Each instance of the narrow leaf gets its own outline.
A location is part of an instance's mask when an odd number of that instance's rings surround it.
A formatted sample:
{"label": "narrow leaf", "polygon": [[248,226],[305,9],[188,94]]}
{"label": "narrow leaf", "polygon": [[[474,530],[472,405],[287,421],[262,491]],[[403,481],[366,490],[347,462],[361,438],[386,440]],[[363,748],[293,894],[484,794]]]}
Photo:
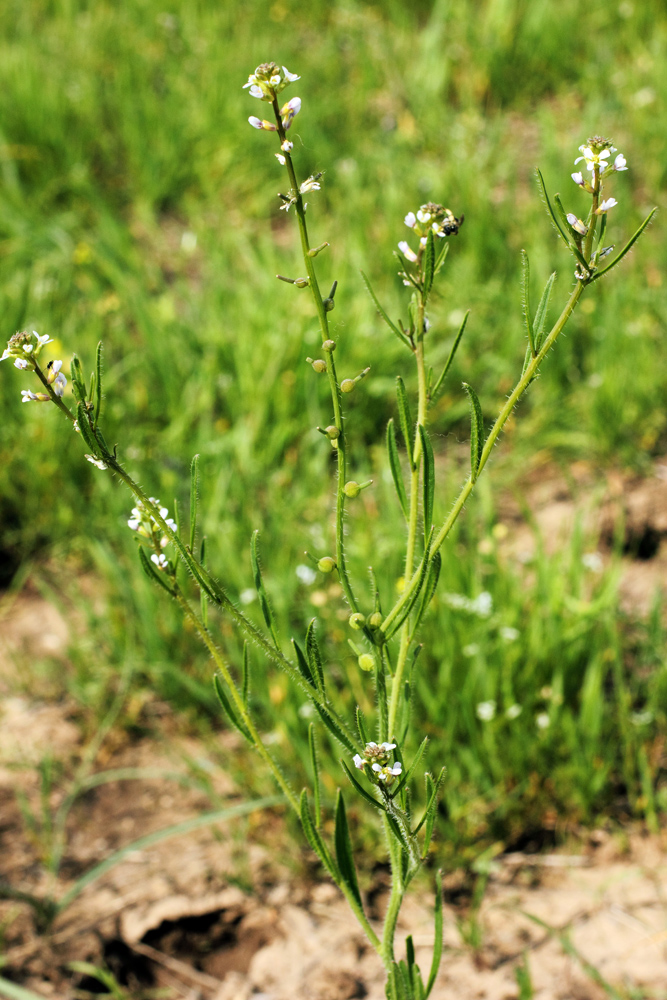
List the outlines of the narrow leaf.
{"label": "narrow leaf", "polygon": [[361,271],[361,275],[367,290],[373,301],[377,311],[394,334],[407,346],[412,349],[410,342],[407,336],[392,322],[383,308],[380,304],[372,288],[369,280],[365,273]]}
{"label": "narrow leaf", "polygon": [[76,399],[78,403],[85,403],[86,399],[86,391],[85,382],[80,361],[77,355],[73,354],[70,366],[70,372],[73,390]]}
{"label": "narrow leaf", "polygon": [[556,278],[556,272],[553,272],[547,281],[535,315],[534,324],[534,339],[536,351],[539,352],[542,346],[547,322],[548,310],[551,295]]}
{"label": "narrow leaf", "polygon": [[446,239],[442,239],[442,247],[437,253],[435,265],[435,274],[437,275],[444,264],[449,250],[449,243]]}
{"label": "narrow leaf", "polygon": [[435,248],[433,231],[429,229],[424,255],[424,294],[427,296],[432,287],[435,273]]}
{"label": "narrow leaf", "polygon": [[388,421],[387,430],[387,445],[391,472],[401,508],[406,519],[408,519],[408,503],[403,478],[397,446],[395,430],[393,418]]}
{"label": "narrow leaf", "polygon": [[342,878],[361,909],[362,904],[353,857],[352,848],[343,796],[339,788],[337,795],[335,811],[335,826],[334,839],[337,864]]}
{"label": "narrow leaf", "polygon": [[399,413],[399,420],[403,437],[409,460],[411,469],[415,468],[414,458],[415,432],[411,417],[408,399],[404,383],[401,377],[397,376],[396,380],[397,396],[397,401]]}
{"label": "narrow leaf", "polygon": [[306,789],[303,789],[300,797],[300,817],[305,836],[311,847],[336,883],[340,882],[340,874],[335,863],[319,833],[314,826],[309,807]]}
{"label": "narrow leaf", "polygon": [[357,705],[356,712],[356,718],[359,735],[361,740],[364,745],[369,742],[365,717],[361,708]]}
{"label": "narrow leaf", "polygon": [[167,581],[164,573],[157,569],[153,563],[149,559],[145,549],[141,545],[139,548],[139,556],[142,568],[149,579],[153,582],[157,584],[162,588],[172,597],[174,596],[174,591]]}
{"label": "narrow leaf", "polygon": [[[102,359],[103,351],[103,344],[101,340],[97,345],[96,358],[96,370],[94,400],[94,426],[97,427],[101,412],[103,377]],[[91,397],[92,395],[92,386],[91,388]]]}
{"label": "narrow leaf", "polygon": [[562,227],[559,220],[554,212],[549,198],[541,171],[537,168],[536,173],[542,197],[548,213],[557,232],[571,250],[572,245],[568,236]]}
{"label": "narrow leaf", "polygon": [[426,790],[428,798],[425,810],[421,820],[413,832],[416,835],[427,820],[434,805],[437,800],[437,795],[441,784],[446,772],[446,768],[442,768],[437,780],[435,781],[430,773],[425,773],[425,780]]}
{"label": "narrow leaf", "polygon": [[[200,590],[200,603],[202,619],[206,627],[208,627],[208,596],[206,590],[202,587]],[[206,561],[206,536],[203,535],[200,548],[200,565],[205,569]]]}
{"label": "narrow leaf", "polygon": [[429,568],[428,574],[420,606],[417,612],[413,626],[411,635],[414,636],[429,606],[435,592],[439,578],[442,562],[442,558],[439,551],[433,555]]}
{"label": "narrow leaf", "polygon": [[409,768],[402,776],[399,783],[396,787],[395,791],[392,791],[392,798],[394,798],[400,793],[410,780],[421,760],[428,744],[428,737],[424,737],[424,739],[420,745],[415,756]]}
{"label": "narrow leaf", "polygon": [[430,548],[434,529],[432,528],[426,544],[419,570],[419,574],[410,594],[409,598],[401,611],[385,634],[385,637],[387,641],[396,633],[411,612],[421,592],[426,576],[429,564]]}
{"label": "narrow leaf", "polygon": [[195,454],[191,462],[190,477],[190,551],[194,552],[197,522],[197,515],[199,499],[198,490],[198,473],[199,455]]}
{"label": "narrow leaf", "polygon": [[232,703],[225,689],[224,684],[218,673],[214,674],[214,687],[219,700],[224,711],[232,725],[239,731],[250,744],[254,742],[245,724],[238,714],[236,708]]}
{"label": "narrow leaf", "polygon": [[483,417],[481,407],[476,393],[468,383],[463,383],[463,387],[468,394],[471,407],[471,478],[473,483],[476,482],[482,454],[484,442]]}
{"label": "narrow leaf", "polygon": [[421,441],[424,459],[423,466],[423,517],[425,538],[429,535],[432,526],[435,483],[434,460],[433,451],[429,436],[423,425],[419,424],[418,429]]}
{"label": "narrow leaf", "polygon": [[329,713],[328,709],[317,702],[313,701],[314,706],[323,722],[329,731],[340,744],[353,754],[357,752],[358,748],[354,744],[349,738],[333,715]]}
{"label": "narrow leaf", "polygon": [[260,605],[266,626],[269,630],[275,646],[279,649],[279,643],[276,634],[270,607],[262,578],[257,549],[258,530],[255,530],[251,537],[251,561],[255,586],[259,599]]}
{"label": "narrow leaf", "polygon": [[442,874],[439,869],[436,874],[434,926],[434,948],[431,967],[428,981],[426,986],[425,997],[428,997],[433,987],[438,973],[443,951],[443,907]]}
{"label": "narrow leaf", "polygon": [[84,402],[79,402],[77,406],[77,423],[83,438],[95,457],[99,455],[99,446],[90,428],[87,409]]}
{"label": "narrow leaf", "polygon": [[308,662],[304,654],[296,640],[292,639],[291,641],[295,650],[297,661],[297,665],[301,674],[308,683],[313,687],[315,687],[315,682],[309,667]]}
{"label": "narrow leaf", "polygon": [[315,818],[315,825],[319,829],[321,822],[320,797],[319,766],[314,724],[311,721],[308,732],[309,748],[313,773],[313,785]]}
{"label": "narrow leaf", "polygon": [[530,273],[529,259],[526,251],[521,249],[522,270],[521,289],[522,307],[528,340],[530,353],[534,357],[536,353],[533,331],[532,319],[530,307],[529,289]]}
{"label": "narrow leaf", "polygon": [[372,796],[361,784],[354,774],[353,770],[349,766],[345,760],[341,758],[341,763],[348,777],[358,793],[367,801],[382,812],[386,811],[384,805],[377,799]]}
{"label": "narrow leaf", "polygon": [[426,816],[424,839],[424,856],[427,853],[431,842],[437,812],[438,800],[438,793],[446,772],[444,766],[434,784],[433,798],[427,809]]}
{"label": "narrow leaf", "polygon": [[595,281],[606,274],[622,260],[642,234],[651,221],[658,208],[654,208],[642,223],[638,229],[611,263],[604,268],[594,273],[591,280]]}
{"label": "narrow leaf", "polygon": [[316,624],[316,618],[313,618],[309,623],[306,634],[306,655],[312,676],[314,677],[318,688],[323,695],[325,691],[323,665],[320,651],[315,632]]}
{"label": "narrow leaf", "polygon": [[437,381],[435,386],[429,394],[431,401],[434,400],[446,377],[452,364],[461,340],[471,311],[467,310],[460,326],[443,371]]}
{"label": "narrow leaf", "polygon": [[246,708],[248,707],[249,687],[249,677],[250,673],[249,668],[249,658],[247,642],[244,641],[242,659],[242,697],[243,703]]}
{"label": "narrow leaf", "polygon": [[408,969],[411,975],[413,966],[415,965],[415,957],[414,942],[411,934],[406,937],[406,956]]}

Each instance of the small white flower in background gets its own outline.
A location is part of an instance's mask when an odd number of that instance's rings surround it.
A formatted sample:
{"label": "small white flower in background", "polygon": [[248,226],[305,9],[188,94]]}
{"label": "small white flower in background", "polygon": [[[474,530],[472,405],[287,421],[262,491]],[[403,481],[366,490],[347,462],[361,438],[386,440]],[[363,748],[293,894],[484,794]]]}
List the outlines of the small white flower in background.
{"label": "small white flower in background", "polygon": [[155,553],[150,556],[152,562],[161,570],[164,570],[168,568],[168,561],[164,554],[157,555]]}
{"label": "small white flower in background", "polygon": [[305,564],[299,564],[296,568],[296,575],[300,582],[307,586],[313,584],[317,578],[317,574],[313,568]]}
{"label": "small white flower in background", "polygon": [[550,723],[550,719],[548,713],[540,713],[535,717],[536,724],[539,729],[545,729],[549,727]]}
{"label": "small white flower in background", "polygon": [[398,248],[408,261],[415,263],[418,259],[417,255],[410,247],[406,241],[402,241],[398,243]]}
{"label": "small white flower in background", "polygon": [[588,227],[584,224],[582,220],[578,219],[576,215],[568,213],[566,217],[568,222],[573,229],[582,236],[586,235],[588,231]]}
{"label": "small white flower in background", "polygon": [[40,393],[35,393],[29,390],[21,390],[22,402],[36,401],[43,402],[50,402],[50,397],[48,394]]}
{"label": "small white flower in background", "polygon": [[516,719],[521,714],[522,710],[522,706],[515,703],[507,708],[505,712],[506,719],[512,720]]}
{"label": "small white flower in background", "polygon": [[493,700],[489,700],[477,704],[476,713],[479,719],[483,721],[491,721],[495,717],[496,711],[496,702]]}
{"label": "small white flower in background", "polygon": [[251,588],[246,588],[239,594],[239,598],[240,602],[244,605],[248,605],[257,599],[257,595],[255,589]]}
{"label": "small white flower in background", "polygon": [[184,231],[181,237],[180,246],[182,251],[188,254],[194,253],[197,247],[197,234],[191,231]]}
{"label": "small white flower in background", "polygon": [[630,717],[632,723],[636,726],[641,726],[646,725],[653,721],[653,713],[649,710],[633,712]]}
{"label": "small white flower in background", "polygon": [[628,169],[626,164],[627,162],[623,154],[618,153],[612,166],[613,171],[623,171]]}
{"label": "small white flower in background", "polygon": [[85,457],[88,461],[96,467],[101,470],[105,470],[109,467],[102,461],[97,459],[92,455],[86,454]]}
{"label": "small white flower in background", "polygon": [[414,212],[410,212],[405,216],[404,221],[405,225],[412,229],[413,229],[416,223],[416,217]]}
{"label": "small white flower in background", "polygon": [[517,629],[510,626],[504,626],[500,628],[499,633],[502,639],[508,642],[516,641],[519,637],[520,633]]}
{"label": "small white flower in background", "polygon": [[601,555],[597,552],[584,553],[581,560],[584,567],[595,573],[601,573],[604,567],[603,561]]}
{"label": "small white flower in background", "polygon": [[471,599],[464,595],[452,593],[444,594],[444,602],[450,607],[457,610],[463,610],[477,615],[483,618],[489,617],[492,611],[493,605],[492,595],[487,591],[483,591],[475,599]]}
{"label": "small white flower in background", "polygon": [[316,710],[311,702],[305,702],[299,707],[298,713],[301,718],[308,719],[314,716]]}
{"label": "small white flower in background", "polygon": [[480,647],[478,643],[470,643],[462,648],[462,652],[465,657],[471,658],[478,654],[480,650]]}
{"label": "small white flower in background", "polygon": [[605,213],[610,209],[616,206],[618,203],[613,197],[602,201],[596,211],[596,214],[600,214]]}

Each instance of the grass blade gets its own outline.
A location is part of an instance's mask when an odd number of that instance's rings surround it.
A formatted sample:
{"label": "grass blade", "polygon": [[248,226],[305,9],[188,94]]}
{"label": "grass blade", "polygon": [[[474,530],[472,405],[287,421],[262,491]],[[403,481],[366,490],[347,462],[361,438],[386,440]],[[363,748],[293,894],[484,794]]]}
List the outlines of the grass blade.
{"label": "grass blade", "polygon": [[476,482],[482,454],[484,442],[483,417],[481,407],[476,393],[468,383],[463,383],[463,387],[468,394],[471,407],[471,473],[472,483]]}
{"label": "grass blade", "polygon": [[392,322],[383,308],[380,304],[372,288],[369,280],[365,273],[361,271],[361,275],[367,290],[373,301],[377,311],[387,325],[398,338],[407,346],[412,350],[412,346],[407,336]]}
{"label": "grass blade", "polygon": [[408,519],[408,502],[401,468],[396,439],[395,428],[393,418],[388,421],[387,430],[387,447],[391,472],[401,508],[407,521]]}

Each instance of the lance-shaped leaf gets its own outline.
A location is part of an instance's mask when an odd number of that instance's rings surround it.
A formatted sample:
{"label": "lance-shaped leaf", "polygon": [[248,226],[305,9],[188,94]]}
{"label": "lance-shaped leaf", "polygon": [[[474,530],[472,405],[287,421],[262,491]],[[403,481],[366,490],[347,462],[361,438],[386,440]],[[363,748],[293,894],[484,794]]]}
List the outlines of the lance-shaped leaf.
{"label": "lance-shaped leaf", "polygon": [[396,633],[411,612],[418,597],[421,591],[426,577],[429,564],[430,550],[434,529],[432,528],[426,543],[418,575],[408,592],[406,601],[402,608],[386,632],[385,635],[387,641]]}
{"label": "lance-shaped leaf", "polygon": [[313,618],[309,623],[306,634],[306,655],[311,672],[321,693],[324,694],[324,676],[322,659],[315,632],[316,622],[316,618]]}
{"label": "lance-shaped leaf", "polygon": [[653,208],[638,229],[611,263],[602,269],[595,272],[591,280],[595,281],[604,276],[623,259],[648,226],[658,208]]}
{"label": "lance-shaped leaf", "polygon": [[395,789],[392,789],[391,797],[394,798],[402,791],[411,779],[423,756],[428,743],[428,737],[424,737],[410,766],[404,773]]}
{"label": "lance-shaped leaf", "polygon": [[522,249],[521,252],[522,268],[521,289],[522,310],[529,344],[530,353],[534,357],[536,353],[531,312],[530,307],[529,289],[530,273],[529,259],[526,251]]}
{"label": "lance-shaped leaf", "polygon": [[147,576],[152,582],[156,583],[167,592],[170,596],[174,597],[174,592],[167,580],[164,573],[158,570],[154,564],[149,559],[145,549],[141,545],[139,548],[139,556],[142,568]]}
{"label": "lance-shaped leaf", "polygon": [[425,992],[425,997],[428,997],[432,989],[436,979],[440,964],[443,950],[443,909],[442,874],[440,870],[436,870],[435,902],[434,925],[434,948],[430,973]]}
{"label": "lance-shaped leaf", "polygon": [[74,395],[77,402],[86,404],[86,390],[84,377],[80,361],[77,355],[73,354],[70,366],[70,373]]}
{"label": "lance-shaped leaf", "polygon": [[297,665],[301,674],[311,687],[315,687],[315,681],[312,674],[307,660],[303,652],[295,639],[291,639],[296,655]]}
{"label": "lance-shaped leaf", "polygon": [[190,551],[194,552],[197,522],[197,516],[199,500],[198,487],[198,471],[199,455],[195,454],[191,462],[190,475]]}
{"label": "lance-shaped leaf", "polygon": [[540,170],[536,168],[536,174],[541,193],[545,206],[554,226],[554,227],[569,249],[573,248],[568,236],[555,213],[550,201],[546,188],[544,180]]}
{"label": "lance-shaped leaf", "polygon": [[356,718],[359,735],[361,740],[364,745],[369,742],[368,735],[368,731],[365,716],[360,706],[356,706]]}
{"label": "lance-shaped leaf", "polygon": [[[568,219],[560,198],[559,194],[555,194],[554,199],[559,217],[566,233],[571,232],[571,225]],[[579,263],[586,271],[589,269],[586,259],[574,239],[568,239],[568,247]],[[590,224],[594,224],[592,220]]]}
{"label": "lance-shaped leaf", "polygon": [[[203,588],[200,588],[200,604],[202,620],[205,626],[208,627],[208,596],[206,592]],[[203,568],[206,564],[206,536],[203,536],[200,548],[200,563]],[[175,512],[177,509],[176,504],[175,506]]]}
{"label": "lance-shaped leaf", "polygon": [[[411,635],[415,635],[428,608],[435,592],[439,578],[442,562],[441,554],[438,550],[433,556],[429,567],[428,574],[419,608],[416,613]],[[418,647],[415,656],[421,648],[422,647]]]}
{"label": "lance-shaped leaf", "polygon": [[472,387],[467,383],[463,383],[463,387],[468,394],[471,408],[471,478],[473,483],[475,483],[478,475],[484,443],[484,438],[483,419],[481,407],[477,396]]}
{"label": "lance-shaped leaf", "polygon": [[229,720],[232,724],[251,745],[255,743],[247,728],[228,695],[222,678],[216,673],[214,676],[214,687],[219,700],[223,709]]}
{"label": "lance-shaped leaf", "polygon": [[250,674],[249,661],[248,644],[244,641],[242,659],[242,699],[247,710],[248,705]]}
{"label": "lance-shaped leaf", "polygon": [[251,561],[255,586],[258,595],[260,606],[267,628],[268,628],[276,648],[279,648],[279,643],[276,635],[275,628],[267,594],[264,586],[258,557],[257,542],[259,532],[256,529],[251,536]]}
{"label": "lance-shaped leaf", "polygon": [[408,504],[397,445],[393,417],[388,421],[387,430],[387,445],[390,467],[393,479],[400,505],[406,519],[408,519]]}
{"label": "lance-shaped leaf", "polygon": [[329,708],[313,700],[313,704],[324,724],[337,741],[349,751],[353,754],[359,750],[345,732],[334,715],[330,713]]}
{"label": "lance-shaped leaf", "polygon": [[83,438],[95,457],[99,455],[100,450],[99,445],[90,427],[88,412],[86,408],[85,402],[79,402],[77,406],[77,423]]}
{"label": "lance-shaped leaf", "polygon": [[362,910],[362,902],[354,862],[348,824],[342,791],[338,789],[335,811],[335,823],[334,840],[337,865],[342,879]]}
{"label": "lance-shaped leaf", "polygon": [[340,883],[340,873],[338,872],[336,864],[329,851],[313,823],[308,802],[307,791],[303,788],[300,798],[300,817],[305,836],[313,850],[336,883]]}
{"label": "lance-shaped leaf", "polygon": [[379,302],[372,288],[369,280],[365,273],[361,271],[361,275],[367,290],[373,301],[377,311],[394,334],[407,346],[412,350],[412,347],[409,339],[391,320]]}
{"label": "lance-shaped leaf", "polygon": [[432,527],[435,484],[434,459],[433,451],[429,436],[423,425],[419,424],[418,429],[421,441],[424,460],[423,465],[423,517],[425,541],[428,536]]}
{"label": "lance-shaped leaf", "polygon": [[375,667],[374,674],[376,693],[376,703],[378,707],[379,721],[378,719],[379,731],[379,739],[382,742],[388,739],[388,706],[385,673],[385,666],[384,662],[386,654],[386,645],[382,651],[382,655],[375,657]]}
{"label": "lance-shaped leaf", "polygon": [[[412,833],[416,835],[419,831],[429,820],[432,813],[435,814],[435,809],[437,806],[437,798],[440,787],[447,770],[443,766],[436,781],[428,771],[425,775],[425,782],[427,798],[427,804],[422,818]],[[430,835],[424,850],[424,855],[430,842]]]}
{"label": "lance-shaped leaf", "polygon": [[397,401],[399,413],[399,421],[410,464],[411,470],[415,468],[414,458],[415,434],[414,426],[412,421],[408,399],[404,383],[401,377],[397,376],[396,380],[397,396]]}
{"label": "lance-shaped leaf", "polygon": [[436,256],[433,231],[430,229],[428,233],[427,238],[423,261],[424,287],[424,293],[427,297],[432,287],[435,273]]}
{"label": "lance-shaped leaf", "polygon": [[436,276],[444,264],[449,250],[449,242],[445,239],[441,240],[442,245],[440,250],[436,253],[435,272]]}
{"label": "lance-shaped leaf", "polygon": [[535,315],[534,324],[534,339],[536,352],[539,352],[543,344],[547,323],[549,303],[556,277],[556,272],[553,272],[548,279],[543,292]]}
{"label": "lance-shaped leaf", "polygon": [[344,759],[341,759],[341,763],[348,777],[358,793],[373,806],[383,812],[386,811],[382,802],[372,796],[361,784],[350,767]]}
{"label": "lance-shaped leaf", "polygon": [[314,724],[311,722],[309,726],[308,734],[311,763],[313,774],[313,786],[315,817],[315,825],[319,829],[321,822],[320,795],[319,763]]}
{"label": "lance-shaped leaf", "polygon": [[103,348],[103,344],[101,340],[97,345],[96,358],[96,372],[94,394],[91,386],[91,398],[94,403],[94,426],[97,427],[101,412],[103,377],[103,368],[102,364]]}
{"label": "lance-shaped leaf", "polygon": [[455,356],[461,340],[470,314],[470,309],[465,314],[458,331],[444,368],[434,387],[430,392],[430,398],[432,402],[435,399],[449,371]]}

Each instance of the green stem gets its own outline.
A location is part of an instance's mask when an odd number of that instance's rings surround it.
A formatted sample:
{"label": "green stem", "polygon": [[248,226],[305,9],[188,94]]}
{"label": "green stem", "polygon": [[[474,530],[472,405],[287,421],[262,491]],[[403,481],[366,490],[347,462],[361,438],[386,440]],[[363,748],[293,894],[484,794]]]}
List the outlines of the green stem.
{"label": "green stem", "polygon": [[[553,327],[536,357],[531,360],[498,416],[486,440],[479,465],[478,476],[484,468],[498,437],[519,399],[537,373],[539,366],[566,324],[575,308],[585,288],[585,282],[578,281],[571,295],[559,318]],[[438,551],[457,519],[474,486],[470,475],[462,487],[449,515],[433,540],[431,553]],[[386,633],[409,599],[411,589],[417,579],[418,569],[401,596],[388,614],[381,626],[382,631]]]}
{"label": "green stem", "polygon": [[388,972],[394,959],[394,941],[397,922],[404,895],[404,890],[401,869],[401,850],[385,816],[384,821],[385,831],[390,859],[392,878],[389,902],[384,918],[381,957]]}

